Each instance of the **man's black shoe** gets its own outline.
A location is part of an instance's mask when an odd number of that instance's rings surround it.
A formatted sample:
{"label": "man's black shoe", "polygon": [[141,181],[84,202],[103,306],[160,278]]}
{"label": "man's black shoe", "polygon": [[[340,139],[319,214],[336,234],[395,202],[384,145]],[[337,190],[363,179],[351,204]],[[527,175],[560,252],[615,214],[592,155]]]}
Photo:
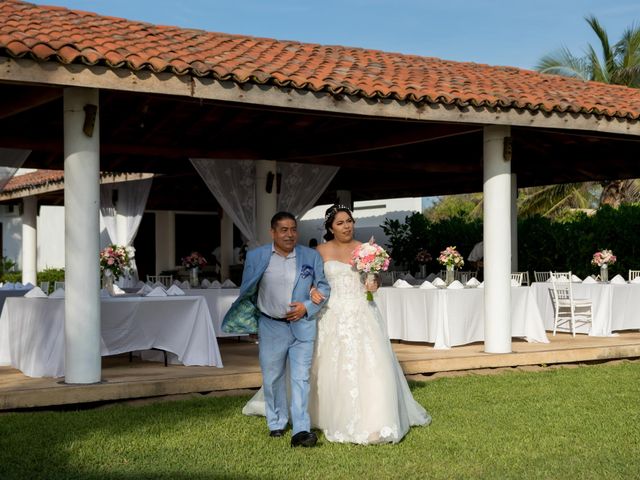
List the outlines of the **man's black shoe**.
{"label": "man's black shoe", "polygon": [[278,430],[274,430],[270,431],[270,437],[282,437],[284,434],[284,430],[282,429],[276,429]]}
{"label": "man's black shoe", "polygon": [[301,431],[294,435],[291,440],[291,446],[294,447],[302,446],[303,447],[312,447],[316,445],[317,441],[317,435],[313,432]]}

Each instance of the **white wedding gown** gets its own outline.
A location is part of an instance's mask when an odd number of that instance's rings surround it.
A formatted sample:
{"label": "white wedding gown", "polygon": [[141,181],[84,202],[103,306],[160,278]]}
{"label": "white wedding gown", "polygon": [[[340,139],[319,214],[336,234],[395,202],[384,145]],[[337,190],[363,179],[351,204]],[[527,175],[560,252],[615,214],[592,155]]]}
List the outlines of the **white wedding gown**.
{"label": "white wedding gown", "polygon": [[[331,260],[324,263],[325,275],[331,287],[331,294],[327,303],[318,316],[318,330],[310,379],[309,412],[313,426],[322,430],[328,441],[360,444],[395,443],[400,441],[412,425],[424,425],[431,422],[431,418],[424,408],[414,400],[402,371],[389,342],[383,320],[375,304],[366,300],[366,292],[360,276],[350,265],[337,261]],[[264,401],[261,389],[249,402],[242,411],[248,415],[264,415]]]}

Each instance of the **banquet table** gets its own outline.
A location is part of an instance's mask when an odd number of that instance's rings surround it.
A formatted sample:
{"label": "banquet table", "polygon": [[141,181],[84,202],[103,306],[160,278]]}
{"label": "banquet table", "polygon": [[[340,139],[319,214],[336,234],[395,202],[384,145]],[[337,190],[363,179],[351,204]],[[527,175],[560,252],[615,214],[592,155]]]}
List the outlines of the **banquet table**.
{"label": "banquet table", "polygon": [[[124,296],[118,297],[101,298],[101,355],[105,356],[134,351],[155,348],[174,353],[179,362],[185,365],[201,365],[222,367],[222,362],[207,304],[204,298],[190,296],[153,297]],[[0,365],[11,365],[30,377],[64,377],[65,349],[64,320],[64,298],[24,298],[8,298],[0,316]]]}
{"label": "banquet table", "polygon": [[224,333],[221,329],[221,325],[225,315],[239,294],[239,288],[197,288],[184,290],[186,296],[197,296],[204,297],[208,305],[212,320],[215,333],[217,337],[239,336],[243,336],[246,334],[230,333]]}
{"label": "banquet table", "polygon": [[[484,340],[484,289],[478,288],[450,289],[430,289],[382,287],[375,295],[375,300],[386,322],[389,338],[410,341],[434,343],[434,348],[443,349]],[[528,287],[511,287],[511,309],[512,337],[524,337],[529,342],[549,343],[533,290]]]}
{"label": "banquet table", "polygon": [[[592,336],[611,336],[613,332],[621,330],[640,329],[640,284],[628,283],[620,284],[610,283],[587,283],[573,282],[572,287],[573,297],[592,300],[593,318],[592,325],[586,324],[576,328],[576,333],[587,333]],[[554,311],[551,292],[552,286],[550,282],[533,282],[532,287],[536,293],[536,298],[546,330],[553,331],[554,319]]]}
{"label": "banquet table", "polygon": [[21,297],[31,290],[31,288],[21,288],[19,289],[0,289],[0,312],[3,307],[6,298],[13,297]]}

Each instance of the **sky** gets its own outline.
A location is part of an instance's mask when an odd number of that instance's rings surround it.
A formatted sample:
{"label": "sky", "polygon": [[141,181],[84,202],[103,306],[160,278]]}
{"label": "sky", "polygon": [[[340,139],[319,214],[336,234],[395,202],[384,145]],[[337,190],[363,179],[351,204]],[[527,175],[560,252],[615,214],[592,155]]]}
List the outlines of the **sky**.
{"label": "sky", "polygon": [[31,0],[36,4],[61,6],[140,21],[220,32],[323,44],[349,46],[434,57],[449,60],[513,66],[532,70],[543,55],[565,47],[577,55],[582,55],[588,44],[598,45],[597,39],[583,17],[595,14],[608,33],[612,44],[618,40],[627,27],[640,24],[640,0],[322,0],[85,0]]}

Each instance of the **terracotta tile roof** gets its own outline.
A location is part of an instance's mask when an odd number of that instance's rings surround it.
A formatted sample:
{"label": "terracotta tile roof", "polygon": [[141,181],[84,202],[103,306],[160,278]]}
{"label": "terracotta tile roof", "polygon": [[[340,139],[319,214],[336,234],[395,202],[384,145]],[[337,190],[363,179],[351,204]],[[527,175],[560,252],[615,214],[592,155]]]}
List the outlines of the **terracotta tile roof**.
{"label": "terracotta tile roof", "polygon": [[44,169],[12,177],[2,190],[3,194],[49,185],[59,184],[60,188],[63,188],[64,178],[64,172],[61,170],[44,170]]}
{"label": "terracotta tile roof", "polygon": [[640,118],[640,90],[577,80],[510,67],[500,67],[339,46],[328,46],[218,33],[131,21],[57,7],[39,6],[15,0],[0,0],[0,55],[71,64],[103,65],[113,67],[209,77],[241,83],[257,83],[373,98],[391,98],[418,103],[423,102],[463,106],[513,107],[535,111],[584,113],[631,119]]}

